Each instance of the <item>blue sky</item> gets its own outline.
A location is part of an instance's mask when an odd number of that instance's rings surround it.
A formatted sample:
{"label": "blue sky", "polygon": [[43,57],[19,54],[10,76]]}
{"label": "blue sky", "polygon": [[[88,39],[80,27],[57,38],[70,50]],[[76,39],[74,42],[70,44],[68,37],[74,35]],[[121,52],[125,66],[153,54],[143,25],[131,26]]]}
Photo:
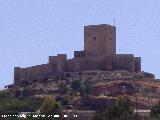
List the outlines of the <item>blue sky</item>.
{"label": "blue sky", "polygon": [[142,70],[154,73],[158,79],[160,76],[160,30],[160,1],[156,0],[121,0],[123,1],[117,0],[0,0],[0,69],[0,88],[2,88],[8,84],[13,83],[13,67],[16,66],[25,67],[49,62],[48,61],[48,55],[55,55],[58,53],[64,53],[68,54],[68,58],[73,57],[73,50],[83,50],[83,26],[93,24],[109,24],[113,25],[114,18],[116,20],[117,34],[117,53],[132,53],[136,55],[142,57]]}

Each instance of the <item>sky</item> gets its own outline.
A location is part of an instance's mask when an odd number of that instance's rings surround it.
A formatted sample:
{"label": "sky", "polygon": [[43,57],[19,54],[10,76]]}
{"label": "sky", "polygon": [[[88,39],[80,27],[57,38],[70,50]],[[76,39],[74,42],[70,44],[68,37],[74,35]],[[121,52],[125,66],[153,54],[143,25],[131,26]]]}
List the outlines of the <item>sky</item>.
{"label": "sky", "polygon": [[64,53],[68,54],[68,58],[73,58],[73,50],[83,50],[84,46],[83,38],[83,30],[85,25],[98,24],[108,24],[113,25],[115,20],[115,24],[117,28],[117,53],[122,53],[126,54],[130,53],[136,56],[141,56],[142,62],[142,70],[145,71],[150,72],[155,74],[156,78],[160,78],[160,14],[159,16],[160,8],[160,0],[0,0],[0,89],[3,89],[4,85],[12,84],[14,75],[13,74],[14,67],[26,67],[41,64],[48,63],[48,56],[55,55],[58,53]]}

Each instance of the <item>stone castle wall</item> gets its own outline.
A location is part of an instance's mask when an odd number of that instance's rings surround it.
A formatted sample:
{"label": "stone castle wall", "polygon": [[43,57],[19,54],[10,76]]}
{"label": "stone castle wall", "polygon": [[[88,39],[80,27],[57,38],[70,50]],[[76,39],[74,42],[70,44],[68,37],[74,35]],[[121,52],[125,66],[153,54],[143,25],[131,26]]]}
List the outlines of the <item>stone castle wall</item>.
{"label": "stone castle wall", "polygon": [[118,55],[102,57],[94,58],[90,57],[86,57],[71,59],[67,61],[67,71],[71,71],[74,72],[72,71],[78,72],[76,71],[91,70],[102,70],[109,71],[120,70],[124,70],[134,73],[134,72],[138,72],[142,69],[139,68],[141,68],[140,61],[138,61],[136,57],[135,57],[131,54],[116,54]]}
{"label": "stone castle wall", "polygon": [[23,80],[33,80],[46,78],[52,74],[52,66],[49,64],[42,64],[44,65],[39,65],[26,68],[22,68],[18,67],[14,68],[14,78],[15,76],[14,81],[15,84],[18,83]]}
{"label": "stone castle wall", "polygon": [[116,70],[123,70],[121,69],[126,70],[130,72],[135,72],[135,59],[133,55],[131,54],[118,54],[114,56],[113,63],[113,68],[111,69]]}
{"label": "stone castle wall", "polygon": [[135,58],[133,55],[123,54],[118,54],[120,55],[101,57],[96,58],[88,57],[82,57],[66,60],[66,57],[62,56],[53,56],[49,57],[49,63],[47,64],[39,65],[31,67],[25,68],[20,68],[16,67],[15,70],[15,83],[19,83],[20,80],[34,80],[39,79],[48,78],[57,72],[75,72],[91,70],[101,70],[106,71],[123,70],[131,72],[131,73],[138,72],[142,69],[140,69],[140,64],[139,59]]}

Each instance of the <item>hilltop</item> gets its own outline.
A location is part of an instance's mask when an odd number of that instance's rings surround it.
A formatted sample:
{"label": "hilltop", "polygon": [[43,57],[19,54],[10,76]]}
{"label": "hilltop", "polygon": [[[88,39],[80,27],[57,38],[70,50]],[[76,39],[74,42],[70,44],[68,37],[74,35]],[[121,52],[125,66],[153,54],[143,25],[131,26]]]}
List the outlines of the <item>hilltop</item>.
{"label": "hilltop", "polygon": [[[32,81],[23,81],[18,85],[9,85],[7,90],[12,92],[11,96],[14,97],[29,97],[42,98],[48,95],[54,96],[56,98],[62,102],[63,102],[64,99],[68,104],[76,105],[75,106],[84,107],[85,102],[89,102],[91,105],[92,101],[94,105],[103,103],[103,101],[107,103],[109,101],[113,102],[116,101],[117,97],[120,95],[128,94],[130,96],[131,100],[133,103],[133,107],[138,107],[142,109],[148,109],[159,100],[160,94],[159,96],[160,90],[160,83],[159,81],[154,79],[154,75],[149,73],[143,72],[135,74],[124,71],[83,71],[81,72],[68,72],[63,74],[61,73],[54,74],[53,76],[47,79],[40,79]],[[135,102],[136,103],[137,101],[138,105],[136,106]],[[90,108],[93,109],[95,108]]]}

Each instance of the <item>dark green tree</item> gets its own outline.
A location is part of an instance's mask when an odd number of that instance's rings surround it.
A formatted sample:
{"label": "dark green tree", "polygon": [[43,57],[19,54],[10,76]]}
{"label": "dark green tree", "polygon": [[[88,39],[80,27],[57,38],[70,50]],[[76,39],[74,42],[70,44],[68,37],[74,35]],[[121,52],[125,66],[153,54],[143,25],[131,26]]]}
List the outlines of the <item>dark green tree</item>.
{"label": "dark green tree", "polygon": [[61,94],[63,94],[67,93],[69,89],[68,88],[64,83],[60,83],[58,86],[58,88]]}
{"label": "dark green tree", "polygon": [[160,119],[160,100],[158,103],[151,108],[151,113],[150,114],[151,118]]}
{"label": "dark green tree", "polygon": [[109,109],[105,110],[104,109],[104,112],[100,111],[102,112],[96,112],[95,119],[96,120],[133,120],[134,115],[133,112],[133,108],[132,110],[131,106],[130,102],[131,104],[129,97],[126,95],[122,96],[119,97],[117,102],[112,106]]}
{"label": "dark green tree", "polygon": [[22,91],[22,95],[21,93],[22,96],[20,97],[28,97],[29,96],[31,91],[30,90],[28,87],[24,87]]}
{"label": "dark green tree", "polygon": [[87,96],[88,98],[88,95],[92,92],[93,88],[93,83],[91,81],[87,80],[86,81],[85,80],[83,84],[84,92]]}
{"label": "dark green tree", "polygon": [[94,120],[104,120],[104,116],[105,118],[104,113],[100,112],[96,112],[94,116]]}
{"label": "dark green tree", "polygon": [[131,104],[129,97],[126,95],[122,96],[119,97],[117,102],[116,103],[116,104],[109,108],[106,112],[106,119],[111,120],[132,120],[133,116],[134,116],[133,111],[132,107],[131,109],[131,105],[130,102]]}
{"label": "dark green tree", "polygon": [[73,80],[71,83],[71,87],[74,91],[78,92],[80,90],[81,86],[81,82],[78,80]]}

